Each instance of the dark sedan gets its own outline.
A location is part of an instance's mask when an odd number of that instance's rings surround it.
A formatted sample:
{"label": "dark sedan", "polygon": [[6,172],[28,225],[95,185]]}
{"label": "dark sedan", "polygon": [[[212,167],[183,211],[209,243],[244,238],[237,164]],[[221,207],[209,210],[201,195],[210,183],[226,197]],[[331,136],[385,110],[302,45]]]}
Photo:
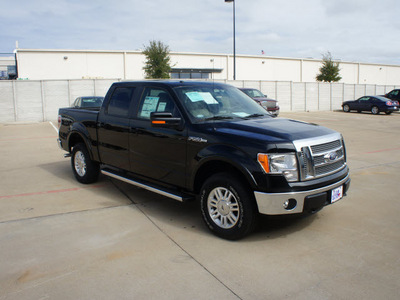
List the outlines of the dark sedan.
{"label": "dark sedan", "polygon": [[97,108],[101,107],[104,99],[104,97],[94,96],[86,96],[82,97],[78,97],[71,106],[71,107],[78,108]]}
{"label": "dark sedan", "polygon": [[259,104],[273,116],[278,116],[279,112],[278,100],[271,99],[269,98],[260,91],[256,89],[250,88],[239,88],[239,89],[254,100]]}
{"label": "dark sedan", "polygon": [[371,111],[372,114],[379,114],[380,112],[384,112],[389,115],[394,111],[399,111],[399,101],[390,100],[382,96],[364,96],[356,100],[350,101],[345,101],[342,106],[344,112],[350,112],[351,110],[355,110],[359,112],[364,111]]}

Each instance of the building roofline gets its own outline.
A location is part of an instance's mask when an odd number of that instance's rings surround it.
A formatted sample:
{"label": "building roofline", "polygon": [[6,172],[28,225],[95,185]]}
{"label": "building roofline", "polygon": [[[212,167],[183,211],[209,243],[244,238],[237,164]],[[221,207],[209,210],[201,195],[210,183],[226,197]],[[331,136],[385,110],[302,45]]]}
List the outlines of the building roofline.
{"label": "building roofline", "polygon": [[[142,50],[105,50],[83,49],[19,49],[21,48],[15,50],[16,53],[21,52],[42,52],[71,53],[103,53],[126,54],[131,53],[138,54],[142,54]],[[274,56],[258,55],[254,55],[236,54],[236,58],[250,58],[259,59],[278,60],[301,61],[322,62],[322,59],[308,58],[300,58],[282,57]],[[233,57],[233,54],[215,53],[207,53],[185,52],[180,52],[170,51],[170,55],[202,56],[227,57]],[[342,64],[357,64],[377,66],[395,67],[399,67],[400,65],[392,64],[363,62],[359,61],[347,61],[335,60],[333,61]]]}

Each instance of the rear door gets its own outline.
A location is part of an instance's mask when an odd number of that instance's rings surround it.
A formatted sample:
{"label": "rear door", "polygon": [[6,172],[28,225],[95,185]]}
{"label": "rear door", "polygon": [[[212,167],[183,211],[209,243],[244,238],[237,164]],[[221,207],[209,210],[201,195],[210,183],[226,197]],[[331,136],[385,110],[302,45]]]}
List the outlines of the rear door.
{"label": "rear door", "polygon": [[129,86],[116,86],[109,92],[111,95],[101,109],[99,114],[98,129],[98,146],[100,158],[102,163],[117,167],[128,171],[130,167],[129,158],[129,141],[130,121],[129,117],[134,104],[133,98],[134,100],[135,87]]}
{"label": "rear door", "polygon": [[182,128],[176,128],[151,127],[150,116],[151,112],[170,112],[175,118],[183,118],[176,104],[172,95],[166,89],[157,87],[144,87],[141,95],[136,114],[131,122],[130,150],[131,171],[140,175],[166,183],[181,186],[185,186],[186,146],[186,139],[187,131]]}

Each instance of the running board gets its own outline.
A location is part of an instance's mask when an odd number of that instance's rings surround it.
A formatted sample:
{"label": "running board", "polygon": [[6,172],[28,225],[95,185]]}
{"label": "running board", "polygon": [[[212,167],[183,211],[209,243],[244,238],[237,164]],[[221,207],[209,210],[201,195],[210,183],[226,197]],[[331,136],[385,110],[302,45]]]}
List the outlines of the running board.
{"label": "running board", "polygon": [[156,193],[173,199],[178,201],[183,202],[190,199],[190,197],[185,197],[182,195],[176,194],[172,192],[163,190],[160,189],[137,181],[126,177],[121,176],[107,170],[101,170],[101,173],[105,175],[119,180],[127,183],[147,190]]}

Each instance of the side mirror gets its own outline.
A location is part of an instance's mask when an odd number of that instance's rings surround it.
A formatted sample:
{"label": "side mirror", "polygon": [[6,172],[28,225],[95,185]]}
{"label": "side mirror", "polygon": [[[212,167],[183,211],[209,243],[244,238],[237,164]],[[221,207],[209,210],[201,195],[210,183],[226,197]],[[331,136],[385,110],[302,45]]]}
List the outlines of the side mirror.
{"label": "side mirror", "polygon": [[166,112],[152,112],[150,115],[150,119],[152,127],[156,127],[173,128],[180,129],[182,121],[181,118],[177,118],[173,117],[172,113]]}
{"label": "side mirror", "polygon": [[265,98],[269,98],[268,97],[265,93],[264,96]]}

